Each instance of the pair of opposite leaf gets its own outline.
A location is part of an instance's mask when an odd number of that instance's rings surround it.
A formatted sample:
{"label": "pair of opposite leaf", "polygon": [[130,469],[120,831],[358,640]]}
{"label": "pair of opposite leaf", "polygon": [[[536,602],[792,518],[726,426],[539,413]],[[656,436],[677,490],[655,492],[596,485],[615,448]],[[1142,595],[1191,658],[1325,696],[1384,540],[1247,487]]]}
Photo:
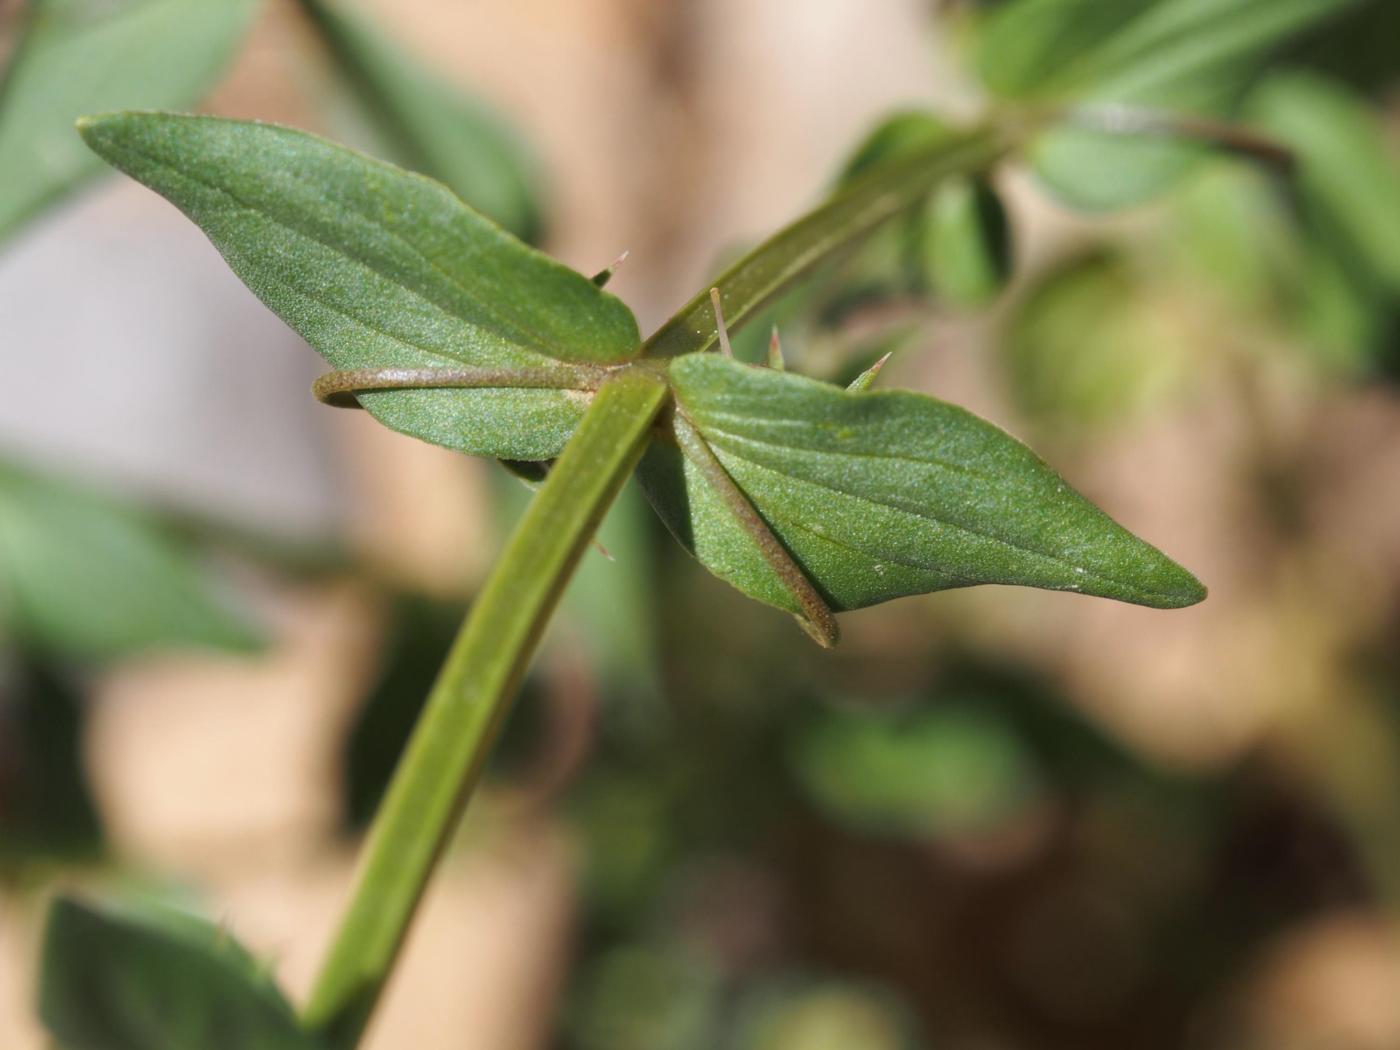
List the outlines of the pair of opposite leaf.
{"label": "pair of opposite leaf", "polygon": [[[638,468],[642,487],[671,530],[709,570],[752,597],[792,613],[825,645],[837,638],[833,614],[902,596],[985,582],[1074,591],[1167,609],[1198,603],[1206,592],[1190,573],[1110,520],[1018,441],[960,408],[909,391],[848,391],[785,371],[759,368],[708,352],[718,332],[701,296],[644,345],[629,308],[592,281],[528,247],[459,201],[441,185],[297,131],[268,125],[155,113],[122,113],[84,120],[79,128],[90,146],[112,164],[168,198],[201,227],[244,283],[342,373],[329,384],[394,430],[471,454],[521,462],[557,457],[599,386],[620,368],[664,369],[672,400]],[[935,185],[910,188],[897,170],[884,168],[777,236],[718,282],[739,322],[803,269],[829,232],[896,216]],[[983,148],[974,132],[942,139],[903,162],[908,171],[937,172]]]}

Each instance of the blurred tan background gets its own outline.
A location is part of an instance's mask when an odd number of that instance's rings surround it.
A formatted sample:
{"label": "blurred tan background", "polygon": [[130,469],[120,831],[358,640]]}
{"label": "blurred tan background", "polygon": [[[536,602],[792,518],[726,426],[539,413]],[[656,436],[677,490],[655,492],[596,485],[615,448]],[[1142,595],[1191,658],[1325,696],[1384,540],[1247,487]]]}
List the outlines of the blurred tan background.
{"label": "blurred tan background", "polygon": [[[913,681],[949,646],[1048,675],[1083,717],[1149,767],[1211,778],[1254,754],[1307,786],[1355,834],[1384,901],[1400,893],[1400,751],[1374,678],[1358,670],[1357,653],[1395,652],[1400,551],[1400,402],[1394,385],[1320,381],[1291,355],[1211,353],[1233,337],[1227,314],[1194,303],[1185,322],[1208,333],[1178,365],[1191,376],[1156,408],[1090,442],[1045,437],[1011,407],[987,343],[1000,317],[937,318],[881,378],[961,403],[1028,439],[1092,500],[1191,569],[1212,588],[1207,603],[1172,615],[1059,595],[986,589],[932,596],[845,617],[845,649],[836,659],[792,645],[818,671],[859,690],[874,659],[881,689]],[[635,309],[646,333],[693,292],[725,252],[770,231],[817,200],[852,146],[882,114],[912,104],[974,114],[978,102],[921,2],[841,0],[650,2],[646,0],[380,0],[372,6],[427,62],[498,106],[536,151],[546,176],[547,250],[587,274],[631,252],[611,288]],[[317,406],[306,391],[321,364],[243,289],[192,225],[140,186],[111,179],[31,229],[0,260],[0,342],[7,368],[0,400],[0,441],[39,460],[118,480],[133,491],[301,536],[334,530],[385,577],[447,599],[469,592],[500,544],[488,466]],[[253,658],[182,653],[130,661],[102,675],[83,744],[96,799],[121,866],[61,873],[66,885],[116,886],[134,873],[182,888],[265,957],[295,997],[305,992],[349,885],[355,850],[338,832],[339,748],[386,628],[386,609],[353,580],[291,582],[255,575],[242,584],[274,635],[269,651]],[[368,1046],[510,1050],[550,1045],[577,931],[580,843],[553,804],[506,785],[475,802],[462,841],[437,878]],[[1400,1047],[1400,948],[1383,910],[1342,902],[1270,938],[1221,992],[1251,1046],[1379,1049]],[[208,110],[339,133],[318,101],[330,90],[310,36],[284,5],[272,5]],[[0,1044],[21,1049],[44,1045],[31,1014],[34,942],[52,872],[31,874],[0,897]],[[1090,228],[1013,177],[1004,182],[1018,231],[1018,281]],[[715,663],[788,628],[695,579],[722,622],[760,631],[746,642],[701,631]],[[1043,815],[972,862],[993,871],[1026,855],[1054,820]],[[1254,474],[1276,468],[1293,478],[1289,531],[1270,516]],[[567,682],[578,642],[565,622],[546,646],[546,678]],[[54,288],[74,280],[84,294],[54,315]],[[1117,961],[1130,972],[1147,947],[1128,938]]]}

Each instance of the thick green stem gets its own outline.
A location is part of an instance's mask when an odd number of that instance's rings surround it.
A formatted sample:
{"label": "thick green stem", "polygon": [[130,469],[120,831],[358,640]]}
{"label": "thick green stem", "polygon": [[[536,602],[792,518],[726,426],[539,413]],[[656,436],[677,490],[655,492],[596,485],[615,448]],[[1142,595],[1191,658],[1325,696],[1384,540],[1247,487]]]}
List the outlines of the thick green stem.
{"label": "thick green stem", "polygon": [[651,371],[635,368],[622,371],[600,387],[575,433],[550,472],[476,600],[438,678],[372,828],[349,906],[304,1014],[305,1026],[327,1037],[333,1046],[352,1047],[363,1031],[387,977],[433,867],[481,773],[509,705],[532,658],[536,645],[582,552],[640,456],[667,393],[666,384]]}

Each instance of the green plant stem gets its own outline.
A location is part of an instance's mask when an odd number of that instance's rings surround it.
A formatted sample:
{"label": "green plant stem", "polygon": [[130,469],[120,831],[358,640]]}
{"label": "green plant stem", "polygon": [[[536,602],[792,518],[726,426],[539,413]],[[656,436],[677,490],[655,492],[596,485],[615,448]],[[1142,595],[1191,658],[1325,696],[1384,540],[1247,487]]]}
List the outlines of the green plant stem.
{"label": "green plant stem", "polygon": [[442,669],[372,827],[350,903],[304,1014],[304,1024],[339,1048],[357,1043],[388,975],[432,869],[480,776],[491,748],[544,629],[581,554],[639,458],[667,394],[667,385],[654,371],[631,366],[604,383],[532,503],[477,598]]}
{"label": "green plant stem", "polygon": [[[1035,130],[1033,120],[1019,121],[1010,127],[988,126],[964,131],[903,158],[878,167],[822,205],[782,229],[731,265],[710,284],[716,290],[729,331],[734,332],[755,316],[760,309],[807,272],[851,249],[880,225],[919,202],[946,179],[987,171]],[[658,358],[714,349],[720,339],[715,306],[708,286],[656,331],[645,343],[644,353]]]}

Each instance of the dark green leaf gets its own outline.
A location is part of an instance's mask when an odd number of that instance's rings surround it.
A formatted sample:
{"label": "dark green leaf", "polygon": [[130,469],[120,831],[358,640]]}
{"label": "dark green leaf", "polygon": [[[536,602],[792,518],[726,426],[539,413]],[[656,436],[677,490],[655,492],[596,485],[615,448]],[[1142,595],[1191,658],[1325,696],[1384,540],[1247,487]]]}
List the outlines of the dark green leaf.
{"label": "dark green leaf", "polygon": [[[1016,584],[1087,593],[1155,607],[1181,607],[1202,600],[1205,590],[1187,571],[1110,520],[1075,492],[1024,445],[960,408],[903,390],[853,393],[787,372],[755,368],[708,354],[679,358],[670,368],[679,411],[704,438],[724,469],[833,610],[855,609],[904,595],[984,583]],[[753,598],[800,614],[791,588],[775,570],[703,471],[674,445],[656,442],[643,461],[642,478],[652,501],[677,536],[710,570]]]}
{"label": "dark green leaf", "polygon": [[[1265,56],[1285,40],[1354,5],[1359,0],[1124,0],[1112,4],[1096,0],[1015,0],[989,17],[979,44],[977,63],[985,84],[1004,98],[1041,105],[1126,105],[1173,112],[1225,113],[1235,101]],[[1123,207],[1144,200],[1170,185],[1203,149],[1198,143],[1134,138],[1076,127],[1049,130],[1032,149],[1032,157],[1039,175],[1065,202],[1087,209]]]}
{"label": "dark green leaf", "polygon": [[221,929],[175,910],[95,905],[62,896],[52,904],[44,934],[40,992],[40,1016],[64,1050],[310,1050],[320,1044],[298,1029],[295,1014],[264,968]]}
{"label": "dark green leaf", "polygon": [[61,669],[29,652],[0,650],[0,861],[20,864],[41,858],[88,859],[99,852],[103,832],[84,769],[85,703],[79,687]]}
{"label": "dark green leaf", "polygon": [[1378,115],[1365,100],[1335,82],[1310,74],[1297,73],[1270,77],[1251,98],[1250,112],[1298,156],[1297,182],[1308,220],[1317,228],[1318,235],[1330,238],[1376,280],[1400,292],[1400,162],[1390,148]]}
{"label": "dark green leaf", "polygon": [[0,239],[5,237],[47,204],[101,171],[101,164],[72,133],[73,120],[94,109],[192,106],[216,81],[246,31],[257,0],[34,0],[27,18],[24,34],[0,84]]}
{"label": "dark green leaf", "polygon": [[1352,87],[1380,97],[1397,82],[1395,41],[1400,39],[1400,5],[1388,0],[1364,0],[1353,5],[1322,33],[1311,35],[1287,50],[1282,57],[1289,66],[1301,65],[1340,80]]}
{"label": "dark green leaf", "polygon": [[79,658],[107,659],[152,646],[205,645],[249,649],[256,637],[212,592],[189,549],[139,511],[82,488],[0,463],[0,628],[48,651]]}
{"label": "dark green leaf", "polygon": [[424,69],[421,61],[404,52],[384,30],[348,5],[330,0],[300,0],[326,40],[352,88],[401,164],[443,182],[467,203],[522,238],[534,239],[539,231],[539,215],[533,187],[532,165],[521,143],[498,118],[479,103]]}
{"label": "dark green leaf", "polygon": [[465,367],[543,374],[554,388],[503,387],[385,391],[360,394],[360,403],[390,428],[472,454],[525,461],[557,456],[589,401],[577,388],[577,373],[624,360],[638,352],[637,323],[626,306],[582,276],[521,243],[433,182],[290,128],[210,118],[128,113],[88,119],[81,128],[89,144],[108,161],[173,201],[205,231],[237,274],[261,299],[339,369]]}

